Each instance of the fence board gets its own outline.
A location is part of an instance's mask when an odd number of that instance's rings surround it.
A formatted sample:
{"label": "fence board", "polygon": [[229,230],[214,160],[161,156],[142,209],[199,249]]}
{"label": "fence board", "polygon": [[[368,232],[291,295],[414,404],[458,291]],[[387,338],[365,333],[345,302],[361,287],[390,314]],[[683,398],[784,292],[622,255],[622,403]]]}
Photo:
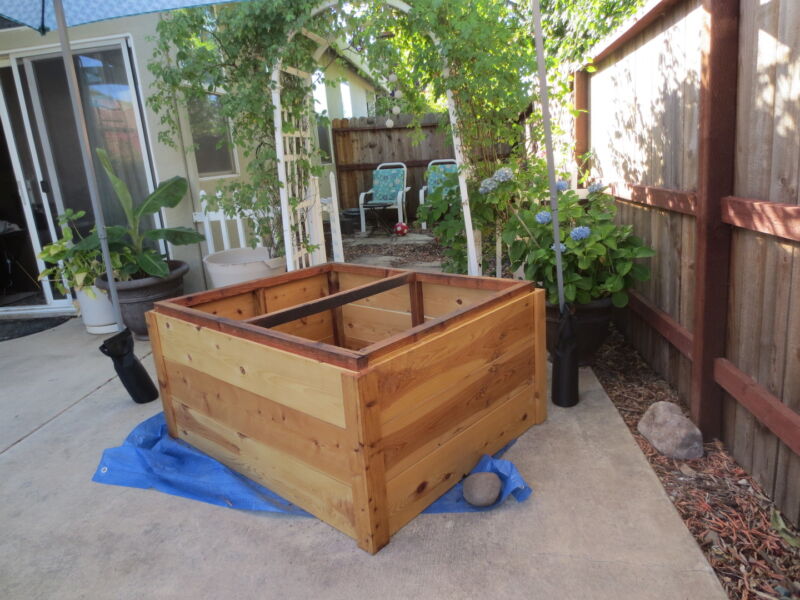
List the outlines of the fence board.
{"label": "fence board", "polygon": [[414,143],[415,129],[409,127],[411,117],[407,115],[392,117],[395,127],[386,128],[386,117],[376,117],[334,120],[332,126],[334,151],[341,208],[358,208],[358,195],[372,188],[372,171],[381,162],[405,162],[409,168],[407,184],[411,189],[406,198],[407,206],[411,216],[415,218],[418,201],[418,191],[425,183],[425,173],[428,162],[437,159],[454,158],[451,135],[438,125],[444,115],[430,114],[423,117],[421,130],[422,138],[419,143]]}
{"label": "fence board", "polygon": [[[593,154],[592,176],[605,181],[682,191],[689,195],[650,197],[643,190],[633,202],[619,202],[619,221],[632,224],[636,232],[659,252],[651,264],[654,278],[636,289],[647,310],[633,311],[625,330],[642,355],[686,398],[692,363],[673,346],[686,336],[667,342],[664,332],[696,329],[693,309],[697,226],[691,205],[686,202],[697,185],[698,113],[702,28],[705,17],[697,0],[653,2],[640,22],[601,48],[596,72],[589,75],[589,141]],[[762,3],[741,1],[740,11],[734,195],[725,205],[725,222],[733,226],[730,247],[730,280],[724,356],[732,367],[757,383],[765,397],[779,398],[795,414],[800,412],[800,257],[800,245],[792,219],[800,202],[800,52],[800,3],[792,0],[776,0]],[[772,432],[781,429],[757,401],[748,404],[758,417],[732,397],[725,395],[722,414],[722,437],[738,461],[757,478],[792,522],[800,522],[800,457]]]}

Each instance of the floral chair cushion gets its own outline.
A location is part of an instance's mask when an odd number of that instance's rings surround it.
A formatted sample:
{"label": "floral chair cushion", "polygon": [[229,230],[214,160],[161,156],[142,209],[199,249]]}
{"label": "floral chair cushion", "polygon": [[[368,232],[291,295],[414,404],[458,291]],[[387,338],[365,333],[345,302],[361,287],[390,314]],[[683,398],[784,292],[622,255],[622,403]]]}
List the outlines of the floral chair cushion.
{"label": "floral chair cushion", "polygon": [[404,170],[401,168],[388,168],[373,171],[373,199],[367,203],[371,204],[395,204],[397,201],[397,194],[404,190]]}
{"label": "floral chair cushion", "polygon": [[455,164],[446,163],[444,164],[437,164],[430,167],[427,176],[428,195],[435,192],[445,185],[447,179],[450,174],[458,172],[458,166]]}

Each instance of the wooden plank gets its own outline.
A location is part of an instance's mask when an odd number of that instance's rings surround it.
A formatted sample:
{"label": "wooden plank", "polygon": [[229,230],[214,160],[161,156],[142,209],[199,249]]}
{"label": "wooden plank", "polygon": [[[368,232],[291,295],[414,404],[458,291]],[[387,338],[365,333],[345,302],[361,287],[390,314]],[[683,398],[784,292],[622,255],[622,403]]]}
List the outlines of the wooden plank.
{"label": "wooden plank", "polygon": [[331,311],[324,311],[281,324],[274,327],[274,330],[316,341],[333,340],[335,336],[333,323],[333,319]]}
{"label": "wooden plank", "polygon": [[425,339],[377,364],[375,368],[380,374],[381,418],[384,425],[405,413],[415,414],[421,402],[434,402],[438,396],[447,396],[449,391],[486,364],[501,356],[518,341],[525,340],[529,343],[534,330],[532,317],[533,294],[528,294],[507,302],[491,310],[486,310],[465,321],[448,328],[438,335]]}
{"label": "wooden plank", "polygon": [[236,320],[242,320],[261,313],[259,297],[260,292],[256,291],[251,291],[232,296],[200,304],[194,305],[194,308],[206,313]]}
{"label": "wooden plank", "polygon": [[286,453],[263,444],[246,436],[241,436],[235,431],[181,403],[177,416],[179,437],[200,450],[212,456],[227,466],[254,480],[348,535],[354,537],[352,490],[350,486],[314,468]]}
{"label": "wooden plank", "polygon": [[386,497],[386,481],[381,441],[379,410],[377,399],[377,382],[374,373],[368,372],[361,376],[342,375],[342,385],[345,396],[347,427],[350,438],[350,451],[352,491],[354,502],[354,520],[358,546],[373,555],[389,542],[390,536],[388,516],[388,503]]}
{"label": "wooden plank", "polygon": [[640,293],[634,290],[629,290],[630,309],[635,312],[650,326],[687,358],[691,361],[693,346],[692,333],[675,320],[672,316],[657,307]]}
{"label": "wooden plank", "polygon": [[713,374],[715,357],[724,356],[727,318],[730,257],[730,229],[721,219],[722,198],[732,194],[734,182],[736,103],[731,101],[737,94],[739,0],[703,0],[706,21],[700,104],[700,134],[699,143],[695,311],[695,320],[691,398],[691,416],[708,440],[720,436],[722,422],[722,392],[715,384]]}
{"label": "wooden plank", "polygon": [[508,290],[514,288],[526,285],[533,287],[530,282],[522,282],[512,279],[503,279],[494,277],[474,276],[446,273],[420,272],[415,272],[416,280],[422,283],[430,283],[451,286],[464,289],[478,289],[492,291]]}
{"label": "wooden plank", "polygon": [[[368,306],[375,308],[381,308],[401,312],[411,312],[410,299],[406,290],[402,288],[396,288],[384,292],[355,301],[352,304]],[[350,289],[364,285],[368,283],[376,281],[376,278],[370,276],[353,273],[340,273],[339,279],[342,289]]]}
{"label": "wooden plank", "polygon": [[416,326],[425,323],[424,298],[422,284],[418,281],[415,280],[409,284],[409,300],[411,316],[411,322],[412,326]]}
{"label": "wooden plank", "polygon": [[266,288],[261,291],[263,304],[268,314],[275,313],[297,305],[328,296],[328,281],[326,273],[321,273],[316,275],[298,280],[284,283]]}
{"label": "wooden plank", "polygon": [[155,303],[155,312],[182,320],[200,328],[206,328],[308,358],[351,370],[357,370],[366,359],[363,353],[310,340],[271,329],[265,329],[247,323],[210,315],[194,309],[164,301]]}
{"label": "wooden plank", "polygon": [[344,427],[344,412],[339,368],[220,332],[207,329],[161,314],[156,314],[165,359],[199,370],[230,384],[269,398],[278,403],[311,415],[340,427]]}
{"label": "wooden plank", "polygon": [[[346,342],[346,338],[344,333],[341,307],[336,307],[330,310],[332,323],[333,335],[333,344],[340,346],[345,346]],[[329,292],[333,294],[340,291],[340,274],[335,271],[328,272],[328,280]]]}
{"label": "wooden plank", "polygon": [[610,185],[611,193],[620,201],[635,203],[693,216],[696,212],[697,198],[695,192],[670,189],[659,187],[628,183],[615,183]]}
{"label": "wooden plank", "polygon": [[163,356],[160,334],[159,325],[154,312],[149,310],[145,315],[154,363],[156,371],[164,414],[169,434],[173,437],[177,437],[177,429],[174,405],[170,390],[170,382]]}
{"label": "wooden plank", "polygon": [[[422,392],[414,408],[383,424],[383,448],[388,478],[393,477],[418,461],[491,411],[498,404],[516,395],[524,388],[533,396],[534,355],[529,339],[521,339],[494,360],[488,360],[485,366],[469,372],[439,393],[430,396]],[[534,416],[530,414],[531,423],[536,423]]]}
{"label": "wooden plank", "polygon": [[723,358],[717,358],[715,362],[714,375],[715,381],[740,403],[796,454],[800,455],[800,413],[797,413],[753,379],[744,373],[728,360]]}
{"label": "wooden plank", "polygon": [[[413,279],[413,273],[404,273],[366,284],[362,286],[342,291],[299,304],[293,304],[287,308],[245,320],[247,323],[267,328],[298,319],[320,312],[343,306],[347,304],[387,290],[403,286]],[[272,306],[270,298],[267,306]]]}
{"label": "wooden plank", "polygon": [[585,174],[589,165],[585,157],[590,150],[589,139],[589,73],[584,69],[580,69],[574,72],[574,88],[573,92],[574,98],[574,107],[578,114],[574,118],[574,136],[575,142],[574,157],[579,180]]}
{"label": "wooden plank", "polygon": [[256,280],[213,289],[201,292],[197,292],[170,299],[171,303],[183,306],[193,307],[199,304],[213,301],[271,286],[278,286],[287,282],[310,278],[316,275],[326,273],[333,268],[331,263],[297,270],[268,278]]}
{"label": "wooden plank", "polygon": [[[337,171],[343,172],[362,171],[372,171],[376,170],[380,163],[376,162],[366,162],[362,163],[340,164],[336,164]],[[427,168],[428,164],[433,160],[439,159],[429,157],[421,159],[402,160],[408,169],[417,168]]]}
{"label": "wooden plank", "polygon": [[457,482],[473,468],[483,454],[492,454],[520,435],[530,427],[531,394],[530,389],[524,388],[516,396],[497,406],[494,410],[421,460],[395,477],[387,481],[387,498],[389,506],[390,533],[395,533]]}
{"label": "wooden plank", "polygon": [[[383,360],[395,353],[399,352],[425,338],[432,337],[502,304],[531,293],[533,285],[523,281],[523,285],[505,291],[497,292],[480,301],[467,305],[463,308],[429,320],[406,331],[369,346],[362,351],[366,357],[368,362],[374,363]],[[538,293],[540,289],[533,292]]]}
{"label": "wooden plank", "polygon": [[487,299],[495,293],[490,290],[463,288],[433,283],[421,282],[422,292],[426,317],[439,317],[454,312],[477,302]]}
{"label": "wooden plank", "polygon": [[174,400],[248,437],[286,453],[346,483],[351,479],[348,458],[343,450],[347,445],[347,435],[345,430],[308,414],[277,403],[264,396],[226,383],[198,370],[170,361],[165,361],[165,370]]}
{"label": "wooden plank", "polygon": [[741,228],[793,241],[800,242],[800,206],[776,202],[729,196],[722,199],[722,220],[726,223]]}
{"label": "wooden plank", "polygon": [[369,342],[371,344],[388,338],[395,335],[402,335],[412,328],[411,313],[390,311],[356,304],[348,304],[342,307],[342,317],[343,329],[346,339],[353,338]]}

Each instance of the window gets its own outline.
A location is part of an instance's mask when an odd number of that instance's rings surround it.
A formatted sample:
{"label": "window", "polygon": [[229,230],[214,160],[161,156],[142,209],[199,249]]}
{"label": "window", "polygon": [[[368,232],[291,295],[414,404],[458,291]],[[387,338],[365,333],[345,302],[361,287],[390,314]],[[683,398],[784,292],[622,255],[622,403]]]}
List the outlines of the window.
{"label": "window", "polygon": [[348,119],[353,118],[353,113],[351,91],[349,82],[342,82],[340,86],[341,93],[342,105],[343,118]]}
{"label": "window", "polygon": [[221,98],[217,94],[208,94],[203,100],[193,99],[188,104],[188,110],[198,172],[200,177],[210,177],[236,174],[237,170],[229,126],[227,119],[222,115],[219,102]]}

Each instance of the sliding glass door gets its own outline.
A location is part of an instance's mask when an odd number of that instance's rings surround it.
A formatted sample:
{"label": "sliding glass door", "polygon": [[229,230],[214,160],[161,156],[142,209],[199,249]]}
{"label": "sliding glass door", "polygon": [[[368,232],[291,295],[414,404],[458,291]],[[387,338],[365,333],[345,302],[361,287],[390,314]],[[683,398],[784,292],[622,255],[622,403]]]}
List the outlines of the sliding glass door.
{"label": "sliding glass door", "polygon": [[[47,226],[31,233],[35,238],[32,245],[37,248],[48,243],[57,231],[56,218],[67,209],[86,212],[78,224],[79,232],[85,236],[95,223],[88,192],[87,175],[83,167],[76,125],[73,118],[63,61],[59,54],[51,52],[33,55],[17,54],[12,56],[13,77],[2,83],[6,98],[12,90],[16,94],[13,105],[19,107],[20,123],[13,135],[30,156],[30,161],[18,161],[17,181],[28,193],[27,203],[39,202]],[[154,179],[145,141],[141,105],[126,43],[122,40],[73,51],[73,58],[81,89],[82,109],[86,119],[89,138],[93,149],[102,148],[107,151],[116,174],[126,182],[136,203],[141,202],[154,188]],[[104,215],[108,224],[123,224],[126,218],[117,201],[112,187],[94,151],[93,157]],[[59,294],[44,281],[46,304],[59,304]],[[160,223],[152,222],[146,225],[157,227]]]}

